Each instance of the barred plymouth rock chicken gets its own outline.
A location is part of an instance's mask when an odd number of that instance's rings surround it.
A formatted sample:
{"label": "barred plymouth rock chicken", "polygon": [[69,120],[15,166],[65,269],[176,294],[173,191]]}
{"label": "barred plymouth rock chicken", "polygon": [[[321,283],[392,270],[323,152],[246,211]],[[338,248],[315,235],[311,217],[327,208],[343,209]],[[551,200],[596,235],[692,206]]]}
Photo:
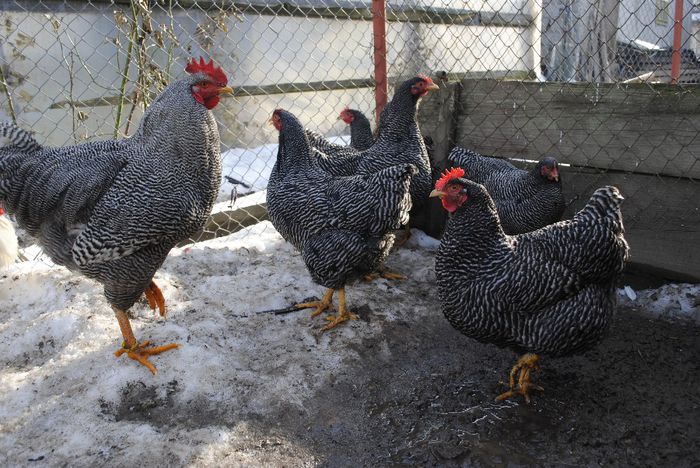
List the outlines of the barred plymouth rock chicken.
{"label": "barred plymouth rock chicken", "polygon": [[[531,389],[542,389],[529,381],[530,372],[538,368],[538,354],[564,356],[584,351],[598,342],[606,330],[615,305],[615,281],[622,271],[630,250],[625,240],[620,205],[623,199],[617,188],[609,186],[596,190],[587,205],[570,220],[562,221],[529,233],[511,236],[504,233],[493,201],[483,186],[463,178],[464,170],[457,168],[445,173],[430,196],[441,196],[443,207],[452,214],[447,224],[436,258],[436,273],[442,310],[451,324],[467,336],[526,354],[517,363],[510,373],[510,390],[497,398],[502,399],[521,393],[528,402]],[[520,374],[516,388],[515,376],[519,369]]]}
{"label": "barred plymouth rock chicken", "polygon": [[420,75],[401,83],[397,88],[392,99],[382,112],[379,123],[378,137],[373,145],[365,151],[359,151],[346,147],[344,151],[329,154],[322,151],[314,155],[323,170],[333,175],[340,176],[359,174],[370,174],[397,164],[412,164],[419,170],[411,184],[411,195],[414,206],[422,205],[427,201],[432,185],[430,163],[425,145],[416,118],[418,101],[430,91],[439,88],[430,78]]}
{"label": "barred plymouth rock chicken", "polygon": [[372,132],[370,122],[366,116],[361,111],[354,109],[346,108],[341,111],[339,118],[340,119],[350,126],[351,136],[350,146],[360,151],[370,148],[375,142],[374,136]]}
{"label": "barred plymouth rock chicken", "polygon": [[172,247],[186,239],[202,227],[212,209],[221,179],[220,142],[217,125],[210,110],[218,104],[221,93],[231,93],[224,71],[200,58],[199,62],[192,60],[185,69],[190,75],[169,85],[153,102],[144,115],[134,136],[120,141],[99,141],[72,146],[52,148],[39,146],[28,133],[9,124],[4,132],[14,144],[0,150],[0,202],[8,212],[15,215],[18,225],[37,238],[45,253],[55,262],[103,284],[105,296],[115,312],[125,342],[116,355],[126,354],[155,373],[155,368],[149,361],[149,356],[176,348],[176,343],[153,348],[147,341],[139,343],[133,334],[126,312],[144,293],[152,308],[165,316],[165,300],[152,278]]}
{"label": "barred plymouth rock chicken", "polygon": [[311,147],[300,122],[289,112],[279,109],[273,113],[272,122],[279,131],[279,147],[277,159],[270,176],[267,192],[267,203],[270,219],[283,238],[293,244],[302,254],[303,259],[314,281],[328,289],[320,302],[297,304],[297,308],[315,308],[312,317],[331,307],[333,294],[338,291],[339,300],[338,315],[329,317],[330,322],[323,330],[329,329],[355,316],[346,309],[345,284],[359,276],[375,271],[386,257],[394,241],[392,230],[407,222],[411,205],[410,190],[411,179],[417,172],[415,166],[408,164],[398,164],[372,174],[342,177],[333,176],[322,170],[314,163]]}
{"label": "barred plymouth rock chicken", "polygon": [[306,135],[312,148],[315,148],[327,156],[332,157],[337,155],[344,156],[356,155],[358,151],[362,151],[368,148],[374,143],[374,139],[369,121],[362,111],[344,108],[337,119],[342,120],[350,126],[351,130],[351,141],[350,145],[344,145],[333,143],[323,136],[311,130],[305,129]]}
{"label": "barred plymouth rock chicken", "polygon": [[455,147],[447,158],[457,166],[465,170],[467,178],[485,186],[496,206],[503,230],[507,234],[519,234],[529,232],[559,221],[565,209],[565,202],[556,159],[552,157],[543,158],[530,172],[518,168],[506,160],[484,156],[467,149]]}

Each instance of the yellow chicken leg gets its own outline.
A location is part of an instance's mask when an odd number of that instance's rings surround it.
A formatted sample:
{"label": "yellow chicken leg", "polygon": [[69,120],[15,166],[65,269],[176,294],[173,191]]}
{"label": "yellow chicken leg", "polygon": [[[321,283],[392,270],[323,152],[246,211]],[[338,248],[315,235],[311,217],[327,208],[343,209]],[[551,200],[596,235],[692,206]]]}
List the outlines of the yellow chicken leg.
{"label": "yellow chicken leg", "polygon": [[157,307],[161,317],[165,317],[167,312],[165,305],[165,300],[163,295],[159,287],[152,280],[147,288],[144,292],[144,294],[149,303],[150,308],[155,312]]}
{"label": "yellow chicken leg", "polygon": [[357,320],[359,316],[349,311],[347,311],[346,306],[345,290],[344,287],[338,290],[338,302],[339,300],[338,315],[336,316],[329,316],[325,319],[331,322],[324,327],[323,327],[322,331],[326,331],[331,329],[348,320]]}
{"label": "yellow chicken leg", "polygon": [[146,367],[155,375],[156,373],[156,368],[148,359],[149,356],[156,355],[173,349],[178,348],[178,344],[173,343],[157,347],[151,346],[149,340],[139,344],[134,335],[126,312],[113,306],[124,340],[121,348],[115,352],[115,356],[119,358],[122,354],[126,353],[129,358],[138,362]]}
{"label": "yellow chicken leg", "polygon": [[[511,370],[509,377],[509,381],[510,389],[496,397],[496,401],[501,401],[519,394],[525,398],[526,403],[530,403],[530,394],[532,390],[543,391],[545,390],[541,387],[530,382],[530,376],[531,372],[539,370],[539,356],[532,353],[527,353],[520,358]],[[515,385],[515,376],[519,370],[518,386]]]}
{"label": "yellow chicken leg", "polygon": [[408,279],[407,277],[398,273],[392,272],[383,268],[378,271],[368,274],[363,277],[364,281],[370,282],[380,277],[385,279],[392,280],[404,280]]}
{"label": "yellow chicken leg", "polygon": [[329,309],[333,309],[332,298],[334,293],[334,289],[328,289],[321,300],[322,301],[315,301],[304,303],[297,304],[294,306],[298,309],[315,308],[311,315],[312,318],[317,316],[325,310]]}

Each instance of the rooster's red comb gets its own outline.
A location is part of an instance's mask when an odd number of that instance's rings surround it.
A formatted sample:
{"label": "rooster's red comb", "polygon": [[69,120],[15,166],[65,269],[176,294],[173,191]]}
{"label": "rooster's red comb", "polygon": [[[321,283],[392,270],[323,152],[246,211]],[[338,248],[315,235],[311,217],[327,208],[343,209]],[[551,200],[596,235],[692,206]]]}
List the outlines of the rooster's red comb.
{"label": "rooster's red comb", "polygon": [[208,63],[204,61],[204,58],[200,56],[199,62],[193,57],[184,70],[190,74],[199,73],[205,73],[214,81],[219,85],[226,86],[228,80],[226,75],[220,67],[215,67],[212,58]]}
{"label": "rooster's red comb", "polygon": [[451,180],[461,178],[465,175],[465,171],[461,168],[458,167],[447,170],[447,169],[441,174],[441,178],[436,182],[435,189],[439,191],[442,191],[447,183]]}
{"label": "rooster's red comb", "polygon": [[5,212],[3,208],[1,206],[0,208],[0,216],[2,216]]}
{"label": "rooster's red comb", "polygon": [[418,74],[417,76],[430,84],[434,83],[433,82],[432,78],[431,78],[426,75],[422,74]]}

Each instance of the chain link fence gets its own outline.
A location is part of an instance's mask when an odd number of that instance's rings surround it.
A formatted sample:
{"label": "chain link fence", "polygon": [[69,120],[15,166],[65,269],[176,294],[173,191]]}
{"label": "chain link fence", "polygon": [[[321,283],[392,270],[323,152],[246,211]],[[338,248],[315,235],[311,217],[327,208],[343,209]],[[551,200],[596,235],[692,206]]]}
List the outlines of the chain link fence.
{"label": "chain link fence", "polygon": [[[506,0],[486,1],[388,0],[386,36],[390,97],[395,83],[421,72],[440,77],[444,88],[420,114],[424,131],[437,145],[433,155],[437,168],[447,165],[446,153],[454,143],[493,156],[535,160],[550,154],[571,168],[563,170],[572,209],[578,208],[598,185],[616,183],[627,197],[625,212],[628,231],[641,233],[632,251],[652,250],[661,237],[681,250],[700,226],[698,131],[700,126],[699,49],[700,2],[678,1],[656,0]],[[170,80],[180,77],[190,56],[210,57],[226,71],[236,95],[215,108],[223,144],[224,175],[219,198],[208,227],[194,241],[236,231],[265,218],[264,192],[275,157],[277,134],[266,122],[277,106],[293,111],[310,129],[347,143],[349,131],[337,115],[346,106],[360,110],[373,120],[375,113],[372,2],[349,0],[304,0],[300,2],[204,0],[0,0],[2,39],[0,62],[0,115],[34,131],[39,142],[62,146],[92,139],[125,137],[134,131],[145,108]],[[694,261],[675,256],[660,263],[665,268]],[[680,61],[674,66],[674,26],[678,18],[676,44]]]}

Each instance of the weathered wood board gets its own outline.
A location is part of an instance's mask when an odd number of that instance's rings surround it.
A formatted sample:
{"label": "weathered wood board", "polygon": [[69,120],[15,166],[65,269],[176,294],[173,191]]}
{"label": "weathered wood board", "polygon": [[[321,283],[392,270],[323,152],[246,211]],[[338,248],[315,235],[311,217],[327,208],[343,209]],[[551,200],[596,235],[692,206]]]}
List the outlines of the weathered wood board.
{"label": "weathered wood board", "polygon": [[[223,211],[211,214],[203,229],[193,235],[190,240],[198,242],[228,235],[239,231],[247,227],[262,221],[269,219],[266,203],[264,203],[228,211]],[[185,245],[191,241],[187,240],[179,245]]]}
{"label": "weathered wood board", "polygon": [[613,172],[602,173],[585,169],[563,168],[561,170],[566,199],[569,204],[563,217],[570,218],[585,205],[595,189],[607,185],[613,185],[619,188],[625,198],[622,209],[626,237],[631,249],[631,262],[679,273],[700,282],[700,182],[687,179]]}
{"label": "weathered wood board", "polygon": [[492,80],[466,80],[462,81],[456,143],[484,154],[537,159],[544,155],[553,155],[563,162],[577,165],[655,175],[659,174],[700,179],[700,86],[676,86],[657,84],[546,83]]}
{"label": "weathered wood board", "polygon": [[[622,209],[633,263],[675,272],[679,279],[700,281],[700,87],[680,87],[648,84],[620,85],[549,83],[464,79],[455,87],[451,82],[445,90],[455,94],[454,99],[447,95],[429,97],[418,113],[423,134],[442,139],[434,156],[440,170],[447,165],[446,156],[454,144],[472,149],[483,154],[536,160],[547,154],[574,166],[561,168],[568,207],[564,217],[570,217],[583,206],[596,188],[606,185],[616,185],[626,198]],[[418,215],[419,227],[437,237],[443,229],[444,211],[438,203],[431,203],[427,209],[432,213]],[[447,111],[439,106],[441,102],[455,106]],[[454,125],[449,128],[439,122]]]}

